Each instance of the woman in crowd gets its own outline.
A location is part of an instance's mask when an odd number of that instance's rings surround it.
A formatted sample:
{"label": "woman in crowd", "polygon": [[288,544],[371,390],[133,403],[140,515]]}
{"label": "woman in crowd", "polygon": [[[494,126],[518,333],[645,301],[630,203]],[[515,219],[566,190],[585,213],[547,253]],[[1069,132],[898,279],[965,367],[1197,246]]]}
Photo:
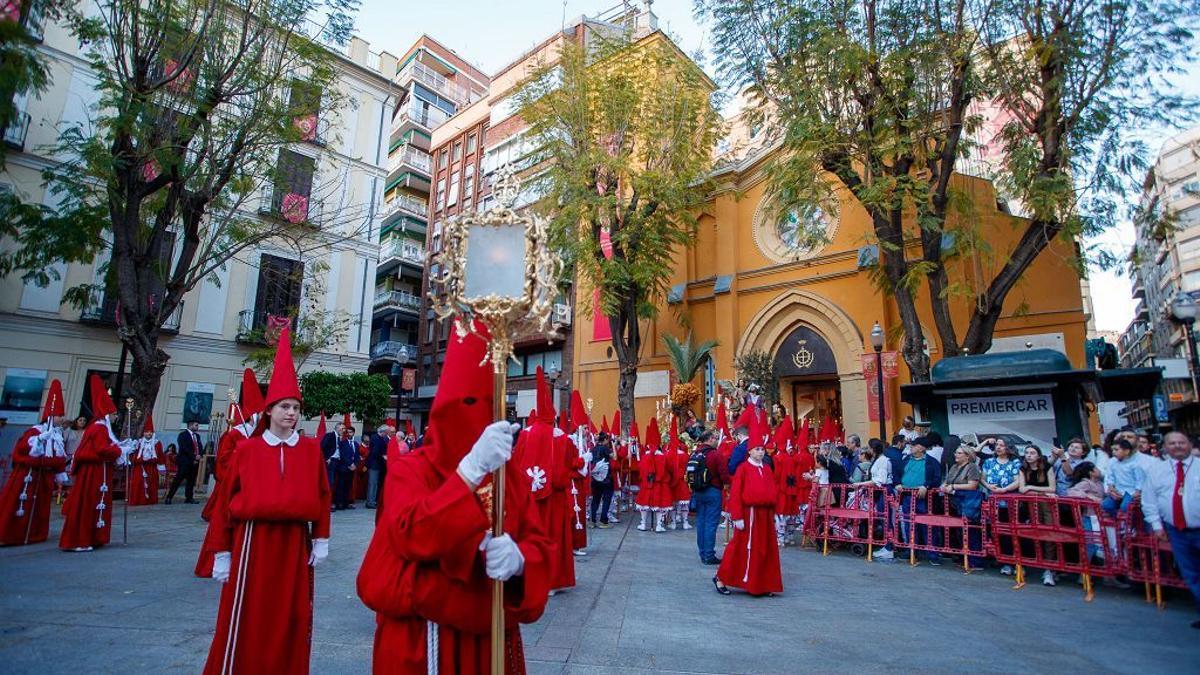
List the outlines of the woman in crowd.
{"label": "woman in crowd", "polygon": [[1066,446],[1065,455],[1055,461],[1054,467],[1056,486],[1056,494],[1060,496],[1066,496],[1073,482],[1072,477],[1076,468],[1085,462],[1088,451],[1086,443],[1080,438],[1076,437],[1071,439]]}
{"label": "woman in crowd", "polygon": [[[1025,447],[1017,481],[1018,491],[1022,494],[1033,494],[1056,495],[1056,483],[1055,474],[1047,459],[1036,445],[1031,444]],[[1036,516],[1031,513],[1027,514],[1030,521],[1046,525],[1052,524],[1050,504],[1039,502],[1036,506]],[[1057,561],[1056,544],[1044,541],[1041,545],[1043,558],[1047,561]],[[1043,571],[1042,581],[1045,586],[1055,586],[1054,572],[1048,569]]]}
{"label": "woman in crowd", "polygon": [[765,452],[762,434],[757,431],[752,439],[748,459],[734,475],[730,495],[729,511],[735,529],[734,536],[727,546],[713,583],[718,593],[730,595],[729,586],[742,589],[754,596],[772,595],[783,591],[778,545],[774,530],[774,511],[777,498],[777,488],[772,469],[764,462]]}
{"label": "woman in crowd", "polygon": [[[1013,456],[1005,440],[988,438],[982,444],[993,449],[994,455],[983,462],[982,468],[983,486],[992,498],[1018,489],[1017,478],[1020,471],[1020,464]],[[1013,550],[1011,537],[1000,537],[999,544],[1003,555],[1011,555]],[[999,518],[1003,521],[1007,521],[1008,504],[1002,500],[996,500]],[[1006,564],[1001,569],[1001,574],[1008,576],[1013,575],[1013,568]]]}
{"label": "woman in crowd", "polygon": [[874,457],[871,448],[861,448],[857,460],[854,470],[849,479],[851,483],[860,483],[869,480],[870,472]]}
{"label": "woman in crowd", "polygon": [[[857,488],[880,488],[874,491],[875,511],[878,520],[875,527],[879,528],[888,517],[887,494],[884,490],[889,490],[889,486],[893,485],[894,479],[891,460],[884,454],[885,447],[882,442],[872,438],[869,443],[872,459],[870,470],[866,480],[850,483]],[[886,545],[874,554],[875,559],[890,560],[894,558],[891,543]]]}
{"label": "woman in crowd", "polygon": [[[975,453],[970,447],[961,445],[954,450],[953,462],[945,473],[942,490],[950,497],[951,511],[964,518],[975,527],[968,527],[968,549],[972,551],[982,551],[982,531],[980,527],[983,493],[979,490],[982,473],[976,461]],[[982,557],[972,555],[968,558],[966,571],[975,571],[982,568],[984,562]]]}

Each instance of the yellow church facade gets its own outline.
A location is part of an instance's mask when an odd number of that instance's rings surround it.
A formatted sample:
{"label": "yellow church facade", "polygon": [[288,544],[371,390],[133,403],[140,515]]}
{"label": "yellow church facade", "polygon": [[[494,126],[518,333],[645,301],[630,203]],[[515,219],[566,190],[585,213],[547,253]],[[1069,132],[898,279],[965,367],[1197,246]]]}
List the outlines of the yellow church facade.
{"label": "yellow church facade", "polygon": [[[877,321],[886,332],[885,352],[897,352],[902,336],[895,300],[874,286],[870,267],[877,253],[868,213],[846,189],[836,190],[837,207],[808,213],[825,232],[824,242],[808,249],[796,243],[793,231],[770,217],[764,166],[771,152],[759,152],[718,171],[718,189],[709,203],[692,247],[677,252],[669,297],[663,301],[656,319],[643,321],[643,342],[635,397],[636,418],[643,429],[673,383],[662,335],[686,336],[690,330],[696,343],[710,338],[719,341],[710,366],[693,381],[707,398],[695,413],[708,413],[716,380],[736,379],[735,358],[752,350],[770,354],[780,375],[780,401],[795,419],[832,417],[841,420],[847,433],[877,436],[879,424],[868,404],[868,382],[864,374],[864,355],[875,358],[869,335]],[[1084,367],[1087,317],[1078,274],[1070,264],[1075,250],[1068,242],[1053,241],[1006,299],[992,351],[1008,351],[1033,345],[1058,349],[1066,354],[1074,368]],[[950,277],[967,288],[985,288],[1027,222],[1004,211],[989,180],[956,175],[956,185],[973,205],[970,216],[988,243],[987,253],[963,256],[947,264]],[[610,415],[617,408],[618,370],[603,316],[580,317],[573,334],[573,386],[594,403],[593,416]],[[884,388],[889,435],[912,410],[900,402],[899,387],[912,379],[901,357],[898,367]],[[917,292],[917,303],[932,364],[942,358],[930,308],[929,292],[923,281]],[[959,337],[966,332],[970,297],[954,298],[950,304]],[[590,306],[592,289],[578,288],[577,306]]]}

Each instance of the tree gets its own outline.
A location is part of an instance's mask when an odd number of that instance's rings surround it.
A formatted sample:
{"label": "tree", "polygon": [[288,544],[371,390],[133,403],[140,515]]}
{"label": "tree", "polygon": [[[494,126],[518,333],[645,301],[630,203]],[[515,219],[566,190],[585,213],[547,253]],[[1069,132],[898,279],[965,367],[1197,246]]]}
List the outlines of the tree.
{"label": "tree", "polygon": [[660,300],[665,296],[676,253],[693,241],[699,213],[709,192],[710,152],[721,124],[711,101],[713,86],[700,69],[663,36],[657,33],[637,41],[589,35],[588,48],[570,42],[562,47],[560,60],[536,70],[517,93],[520,117],[529,125],[528,138],[537,151],[527,165],[546,168],[539,184],[552,215],[551,238],[567,260],[582,288],[599,290],[599,305],[589,308],[608,317],[619,368],[618,401],[623,420],[634,420],[634,394],[642,337],[640,321],[656,316]]}
{"label": "tree", "polygon": [[382,421],[387,413],[391,392],[391,386],[386,375],[359,373],[332,373],[324,371],[311,371],[302,375],[300,379],[304,415],[310,419],[324,412],[332,414],[349,412],[365,421],[374,422]]}
{"label": "tree", "polygon": [[[324,306],[329,266],[323,261],[319,261],[312,266],[307,277],[302,279],[304,306],[295,308],[288,317],[296,328],[292,333],[291,346],[295,367],[299,371],[310,356],[314,353],[344,342],[351,327],[358,324],[360,320],[350,313],[340,309],[328,310]],[[245,357],[244,362],[257,372],[267,372],[273,364],[278,344],[279,330],[270,326],[265,326],[251,331],[246,342],[260,344]]]}
{"label": "tree", "polygon": [[691,407],[699,397],[699,389],[692,383],[697,373],[710,357],[710,352],[720,344],[717,340],[707,340],[697,345],[693,344],[691,332],[685,340],[681,341],[669,334],[663,336],[663,342],[667,350],[669,360],[675,372],[678,384],[672,389],[671,401],[677,415],[682,414],[683,410]]}
{"label": "tree", "polygon": [[[723,74],[738,85],[748,85],[757,103],[752,115],[773,124],[782,147],[769,171],[773,198],[780,213],[827,200],[836,189],[846,189],[868,210],[880,255],[875,281],[896,300],[904,335],[901,351],[915,379],[928,379],[929,363],[915,301],[921,285],[927,286],[942,354],[987,352],[1006,300],[1023,274],[1056,238],[1072,243],[1114,224],[1116,201],[1145,164],[1143,148],[1128,138],[1143,125],[1188,115],[1186,98],[1164,90],[1162,77],[1192,60],[1190,27],[1197,22],[1188,0],[1112,0],[1101,4],[1056,0],[832,0],[713,2],[698,0],[697,10],[711,21]],[[963,183],[953,179],[963,159],[977,151],[981,104],[996,106],[1007,119],[1002,130],[1003,161],[993,168],[997,188],[1028,211],[1028,219],[1011,219],[1019,235],[1009,250],[992,250]],[[968,254],[989,256],[999,270],[972,283],[948,276],[947,263],[964,262]],[[961,341],[951,313],[952,302],[966,303],[969,320]]]}
{"label": "tree", "polygon": [[772,404],[780,401],[779,380],[772,355],[765,351],[759,350],[750,350],[735,358],[735,368],[739,380],[745,381],[747,385],[756,384],[762,388],[762,392],[764,407],[769,410]]}
{"label": "tree", "polygon": [[[49,66],[45,54],[36,49],[40,39],[40,30],[45,21],[58,18],[64,10],[62,0],[7,0],[0,9],[0,129],[6,129],[15,124],[21,123],[16,103],[18,95],[32,96],[42,92],[49,82]],[[3,168],[7,148],[0,143],[0,168]]]}
{"label": "tree", "polygon": [[100,96],[89,127],[63,128],[53,154],[62,161],[43,171],[47,188],[62,204],[53,210],[9,196],[0,206],[0,229],[15,244],[0,253],[0,276],[16,273],[43,285],[54,276],[53,263],[91,260],[104,250],[111,252],[103,284],[69,288],[63,300],[80,307],[95,303],[101,291],[117,299],[117,334],[132,359],[128,393],[139,410],[151,409],[170,356],[159,347],[160,329],[189,291],[241,253],[265,241],[299,250],[328,246],[338,235],[366,225],[368,215],[336,203],[343,191],[336,167],[318,167],[320,175],[330,176],[329,186],[313,185],[307,195],[285,188],[302,167],[281,151],[292,143],[326,140],[322,121],[341,107],[332,55],[320,41],[338,44],[348,38],[355,0],[149,0],[101,0],[98,16],[71,15],[67,25],[87,48],[87,60]]}

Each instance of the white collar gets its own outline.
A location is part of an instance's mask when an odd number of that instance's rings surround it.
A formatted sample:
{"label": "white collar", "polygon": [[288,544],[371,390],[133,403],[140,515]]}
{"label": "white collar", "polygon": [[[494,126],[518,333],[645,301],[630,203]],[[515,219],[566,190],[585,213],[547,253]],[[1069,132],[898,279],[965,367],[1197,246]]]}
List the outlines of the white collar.
{"label": "white collar", "polygon": [[764,463],[763,461],[756,462],[752,459],[747,459],[747,462],[751,465],[757,467],[762,467]]}
{"label": "white collar", "polygon": [[298,442],[300,437],[298,432],[294,429],[290,437],[286,439],[281,439],[276,436],[268,429],[263,432],[263,439],[269,446],[274,447],[282,444],[293,448]]}

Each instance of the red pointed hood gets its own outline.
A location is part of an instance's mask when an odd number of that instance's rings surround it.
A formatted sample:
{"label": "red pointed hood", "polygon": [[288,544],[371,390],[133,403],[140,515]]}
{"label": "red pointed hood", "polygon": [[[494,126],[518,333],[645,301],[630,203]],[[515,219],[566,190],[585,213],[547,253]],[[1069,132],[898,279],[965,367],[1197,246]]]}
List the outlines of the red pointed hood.
{"label": "red pointed hood", "polygon": [[264,399],[261,388],[254,373],[250,368],[246,368],[243,373],[240,398],[240,407],[242,415],[248,420],[251,416],[262,412],[264,407]]}
{"label": "red pointed hood", "polygon": [[755,422],[755,417],[752,407],[745,407],[739,416],[735,421],[733,425],[734,430],[738,427],[744,427],[750,430]]}
{"label": "red pointed hood", "polygon": [[553,395],[550,387],[546,379],[542,366],[538,366],[536,373],[536,408],[537,418],[553,426],[555,419],[555,410],[553,402]]}
{"label": "red pointed hood", "polygon": [[600,430],[602,433],[611,434],[610,428],[608,424],[607,416],[606,415],[602,417],[602,424]]}
{"label": "red pointed hood", "polygon": [[316,431],[316,438],[321,439],[326,435],[327,431],[326,426],[327,426],[326,417],[325,411],[321,411],[318,425]]}
{"label": "red pointed hood", "polygon": [[775,430],[774,435],[775,446],[781,450],[786,450],[793,442],[793,438],[795,434],[792,422],[790,416],[785,416]]}
{"label": "red pointed hood", "polygon": [[143,429],[143,433],[149,432],[152,433],[155,431],[151,412],[147,412],[144,421]]}
{"label": "red pointed hood", "polygon": [[631,422],[629,435],[631,439],[635,441],[639,445],[641,445],[640,432],[636,420]]}
{"label": "red pointed hood", "polygon": [[581,426],[589,426],[590,422],[580,394],[578,390],[573,390],[570,405],[570,422],[572,426],[571,432]]}
{"label": "red pointed hood", "polygon": [[89,383],[91,398],[93,419],[97,419],[116,412],[117,410],[102,380],[97,374],[93,373],[90,378]]}
{"label": "red pointed hood", "polygon": [[415,432],[412,424],[411,419],[406,419],[406,423],[405,434],[407,436],[415,436]]}
{"label": "red pointed hood", "polygon": [[460,460],[467,454],[486,426],[493,422],[494,381],[492,364],[488,358],[489,335],[485,327],[477,321],[474,332],[469,332],[460,338],[455,330],[451,332],[439,385],[430,412],[423,452],[443,475],[454,473]]}
{"label": "red pointed hood", "polygon": [[353,425],[351,414],[347,412],[348,413],[344,413],[343,419],[342,423],[344,427],[352,427]]}
{"label": "red pointed hood", "polygon": [[568,412],[564,410],[558,416],[559,429],[565,434],[571,434],[571,429]]}
{"label": "red pointed hood", "polygon": [[289,326],[284,326],[281,330],[279,335],[273,370],[262,410],[268,409],[280,401],[290,398],[302,402],[302,397],[292,356]]}
{"label": "red pointed hood", "polygon": [[801,424],[797,434],[796,444],[799,449],[806,450],[810,443],[810,432],[808,419],[806,417]]}
{"label": "red pointed hood", "polygon": [[728,422],[726,407],[725,408],[724,400],[721,400],[718,406],[716,416],[716,426],[718,430],[723,436],[725,438],[731,437],[731,431]]}
{"label": "red pointed hood", "polygon": [[680,439],[678,431],[678,418],[673,415],[671,419],[671,423],[669,437],[668,449],[672,451],[680,449],[683,444]]}
{"label": "red pointed hood", "polygon": [[659,448],[661,444],[661,434],[658,426],[657,419],[652,417],[651,421],[647,428],[645,444],[649,449],[654,450]]}
{"label": "red pointed hood", "polygon": [[65,411],[64,400],[61,383],[57,378],[51,381],[51,382],[46,400],[41,417],[44,422],[52,416],[57,417],[65,416]]}
{"label": "red pointed hood", "polygon": [[614,412],[614,415],[611,430],[612,434],[619,437],[622,435],[621,418],[620,411],[619,409]]}
{"label": "red pointed hood", "polygon": [[765,447],[766,441],[766,434],[760,417],[752,415],[749,435],[748,449],[752,449],[760,447]]}

